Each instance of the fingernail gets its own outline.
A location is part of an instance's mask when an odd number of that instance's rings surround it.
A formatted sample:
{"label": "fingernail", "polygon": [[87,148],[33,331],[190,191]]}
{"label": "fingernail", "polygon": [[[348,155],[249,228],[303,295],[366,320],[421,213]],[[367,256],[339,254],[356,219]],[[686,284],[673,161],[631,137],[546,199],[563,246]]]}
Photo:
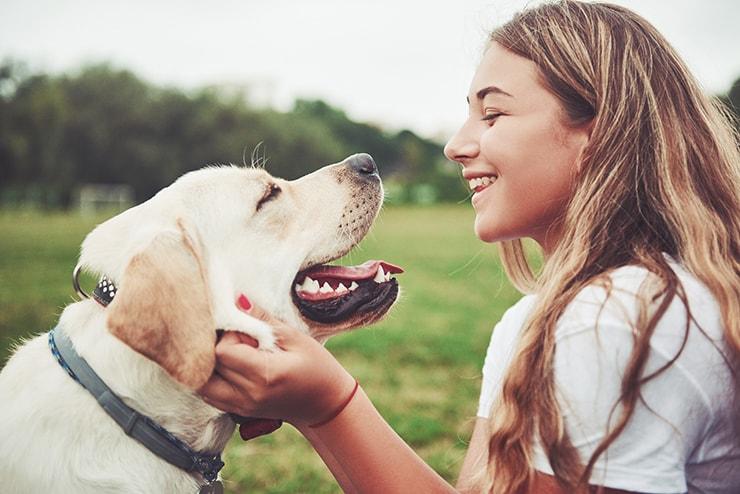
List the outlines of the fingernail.
{"label": "fingernail", "polygon": [[252,305],[248,298],[243,294],[240,294],[237,300],[237,302],[239,306],[242,310],[247,311],[251,309]]}

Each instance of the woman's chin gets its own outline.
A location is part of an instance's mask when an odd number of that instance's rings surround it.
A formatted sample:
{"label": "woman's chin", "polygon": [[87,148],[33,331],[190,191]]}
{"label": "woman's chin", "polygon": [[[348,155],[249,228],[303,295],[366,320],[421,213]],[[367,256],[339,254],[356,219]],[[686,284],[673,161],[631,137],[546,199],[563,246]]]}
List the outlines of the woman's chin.
{"label": "woman's chin", "polygon": [[479,215],[475,218],[474,229],[476,235],[482,242],[491,243],[509,240],[512,240],[524,237],[519,232],[511,228],[507,228],[503,225],[497,224]]}
{"label": "woman's chin", "polygon": [[482,241],[487,243],[491,243],[499,241],[505,239],[500,230],[486,223],[483,219],[478,216],[476,219],[474,226],[474,230],[477,237]]}

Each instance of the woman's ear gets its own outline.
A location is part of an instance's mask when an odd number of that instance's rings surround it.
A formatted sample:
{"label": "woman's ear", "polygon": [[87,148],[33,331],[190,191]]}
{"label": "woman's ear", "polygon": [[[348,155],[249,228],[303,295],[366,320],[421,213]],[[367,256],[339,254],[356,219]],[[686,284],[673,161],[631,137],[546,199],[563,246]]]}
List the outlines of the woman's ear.
{"label": "woman's ear", "polygon": [[108,328],[110,332],[132,348],[160,365],[176,380],[190,389],[198,389],[208,380],[215,366],[215,355],[216,331],[207,282],[199,245],[187,232],[182,223],[178,221],[178,229],[159,233],[141,250],[134,255],[128,263],[120,280],[115,298],[108,307]]}

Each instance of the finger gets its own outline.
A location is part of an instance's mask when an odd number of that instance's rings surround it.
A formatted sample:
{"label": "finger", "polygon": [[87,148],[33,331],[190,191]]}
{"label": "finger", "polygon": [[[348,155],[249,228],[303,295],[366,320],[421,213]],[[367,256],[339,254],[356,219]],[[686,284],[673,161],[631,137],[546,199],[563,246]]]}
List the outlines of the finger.
{"label": "finger", "polygon": [[319,344],[315,339],[305,332],[296,329],[283,323],[273,326],[273,334],[274,334],[277,347],[286,352],[294,351],[303,352],[309,351],[310,347]]}
{"label": "finger", "polygon": [[264,376],[249,374],[246,375],[223,364],[217,361],[215,369],[219,376],[233,386],[233,388],[242,392],[242,394],[248,394],[252,396],[252,391],[257,387],[264,383]]}
{"label": "finger", "polygon": [[217,364],[217,369],[220,367],[226,367],[244,376],[263,376],[265,369],[265,357],[268,353],[244,344],[218,344],[215,349]]}
{"label": "finger", "polygon": [[268,313],[259,306],[253,304],[251,308],[247,312],[253,317],[257,318],[269,323],[275,318]]}
{"label": "finger", "polygon": [[235,406],[229,404],[241,401],[245,399],[244,394],[237,391],[235,386],[217,374],[213,374],[203,387],[198,390],[198,394],[209,404],[218,404],[217,408],[226,409],[222,405],[227,405],[230,412],[234,412]]}
{"label": "finger", "polygon": [[242,295],[244,294],[240,295],[238,305],[241,310],[247,313],[251,316],[269,323],[279,322],[277,319],[259,306],[250,301],[244,302],[242,297],[247,298]]}
{"label": "finger", "polygon": [[268,323],[269,324],[274,327],[285,326],[285,324],[282,320],[278,319],[256,304],[252,304],[251,308],[246,311],[249,315],[256,318]]}
{"label": "finger", "polygon": [[221,338],[218,342],[218,344],[230,345],[237,344],[247,344],[255,348],[259,345],[258,341],[251,336],[245,333],[234,331],[225,330],[223,333]]}
{"label": "finger", "polygon": [[276,318],[259,306],[255,304],[243,294],[240,294],[237,301],[237,304],[241,310],[247,313],[251,316],[266,322],[272,326],[273,331],[278,338],[278,345],[279,347],[281,342],[284,344],[289,342],[295,330],[287,325],[282,321]]}
{"label": "finger", "polygon": [[251,395],[247,392],[240,392],[240,390],[226,379],[220,376],[210,380],[199,392],[203,400],[210,405],[221,410],[232,414],[232,419],[239,423],[255,420],[272,420],[270,419],[254,419],[250,417],[259,411],[254,405]]}
{"label": "finger", "polygon": [[206,397],[202,397],[203,401],[209,405],[223,412],[234,414],[235,413],[239,413],[240,409],[232,404],[211,399]]}

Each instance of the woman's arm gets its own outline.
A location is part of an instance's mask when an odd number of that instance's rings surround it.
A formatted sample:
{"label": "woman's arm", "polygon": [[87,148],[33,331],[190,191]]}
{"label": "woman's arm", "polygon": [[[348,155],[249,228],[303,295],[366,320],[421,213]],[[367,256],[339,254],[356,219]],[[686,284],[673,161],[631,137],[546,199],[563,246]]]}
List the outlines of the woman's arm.
{"label": "woman's arm", "polygon": [[[206,401],[222,410],[245,416],[284,419],[298,428],[316,448],[339,483],[347,492],[368,493],[457,492],[422,460],[388,425],[361,388],[341,413],[324,425],[312,428],[309,424],[321,423],[343,405],[356,383],[326,349],[306,334],[276,325],[280,349],[273,352],[261,351],[251,347],[245,335],[227,332],[218,344],[216,373],[200,391]],[[484,419],[478,419],[461,478],[469,478],[485,459],[479,453],[487,450],[487,435]],[[562,494],[554,478],[539,474],[535,492],[547,494]],[[605,493],[620,492],[606,489]]]}
{"label": "woman's arm", "polygon": [[345,494],[359,494],[360,491],[355,487],[351,480],[343,470],[341,463],[337,461],[330,449],[322,442],[319,435],[310,428],[300,431],[309,442],[322,459],[325,464]]}
{"label": "woman's arm", "polygon": [[339,464],[342,473],[348,478],[356,492],[365,493],[407,493],[411,492],[438,493],[457,492],[431,468],[398,436],[377,411],[361,387],[354,398],[340,414],[328,423],[315,429],[304,425],[298,425],[299,429],[312,443],[326,449]]}
{"label": "woman's arm", "polygon": [[481,493],[483,486],[481,485],[483,478],[479,474],[485,469],[488,461],[488,440],[489,436],[488,432],[489,428],[487,419],[477,416],[471,438],[458,479],[457,488],[461,493]]}

